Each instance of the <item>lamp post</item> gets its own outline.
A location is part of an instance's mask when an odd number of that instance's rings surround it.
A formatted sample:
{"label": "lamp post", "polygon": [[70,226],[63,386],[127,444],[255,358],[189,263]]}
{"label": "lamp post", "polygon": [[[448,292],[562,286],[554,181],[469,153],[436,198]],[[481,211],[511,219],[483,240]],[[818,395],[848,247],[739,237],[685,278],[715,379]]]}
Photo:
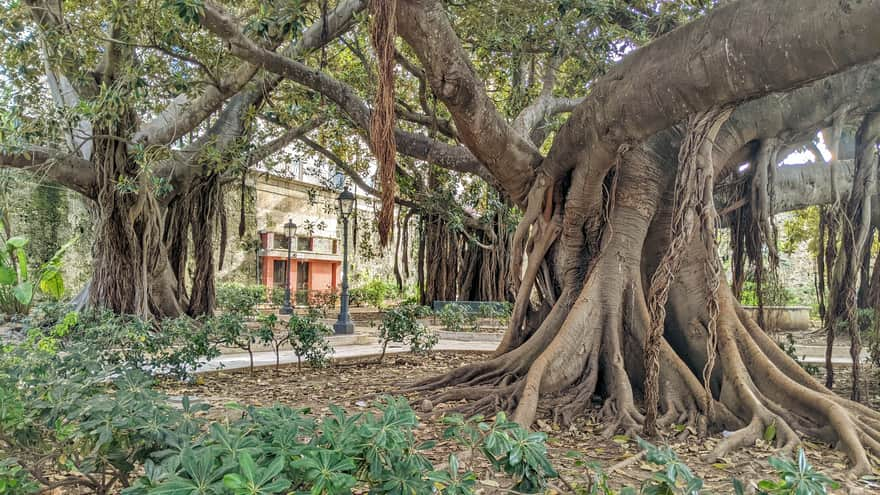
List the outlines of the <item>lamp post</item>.
{"label": "lamp post", "polygon": [[285,268],[285,295],[282,307],[279,311],[280,314],[285,315],[290,315],[293,311],[291,303],[291,274],[290,274],[292,247],[297,226],[290,218],[289,220],[284,226],[287,234],[288,242],[288,250]]}
{"label": "lamp post", "polygon": [[340,312],[337,320],[333,327],[335,334],[354,334],[354,325],[349,314],[348,273],[348,219],[352,212],[355,198],[353,194],[346,187],[340,194],[337,199],[337,208],[343,224],[343,255],[342,288],[340,300]]}

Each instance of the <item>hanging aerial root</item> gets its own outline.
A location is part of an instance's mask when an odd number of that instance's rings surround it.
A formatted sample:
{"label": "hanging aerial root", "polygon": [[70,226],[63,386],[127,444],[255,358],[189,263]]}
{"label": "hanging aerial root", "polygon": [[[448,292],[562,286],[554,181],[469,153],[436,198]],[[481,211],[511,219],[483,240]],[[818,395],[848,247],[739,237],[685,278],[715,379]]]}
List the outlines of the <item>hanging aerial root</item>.
{"label": "hanging aerial root", "polygon": [[[684,138],[679,151],[679,167],[676,174],[670,239],[659,264],[652,276],[647,298],[651,319],[645,346],[645,434],[651,436],[657,435],[657,421],[659,402],[660,347],[666,315],[666,304],[670,284],[681,262],[681,255],[690,241],[696,225],[695,215],[703,215],[702,228],[714,227],[714,209],[706,203],[711,201],[714,169],[712,165],[712,143],[719,129],[729,116],[733,108],[713,109],[690,116]],[[710,266],[707,275],[717,278],[719,268]],[[714,232],[701,232],[705,236],[714,236]],[[710,407],[711,398],[703,401]],[[710,321],[710,329],[714,329],[715,323]],[[711,367],[703,372],[711,374]]]}

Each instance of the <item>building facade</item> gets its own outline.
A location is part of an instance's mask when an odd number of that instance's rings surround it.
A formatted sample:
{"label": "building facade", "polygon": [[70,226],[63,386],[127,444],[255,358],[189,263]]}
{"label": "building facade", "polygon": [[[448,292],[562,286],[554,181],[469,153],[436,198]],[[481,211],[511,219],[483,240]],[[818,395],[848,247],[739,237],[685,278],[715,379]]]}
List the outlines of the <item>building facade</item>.
{"label": "building facade", "polygon": [[[337,217],[335,205],[336,192],[314,184],[294,179],[267,175],[254,177],[253,184],[256,194],[256,223],[259,237],[258,268],[261,284],[273,290],[283,290],[289,277],[291,290],[296,297],[296,304],[306,304],[309,299],[337,292],[341,281],[342,245],[337,227]],[[291,260],[288,266],[288,234],[284,226],[290,219],[297,227],[291,243]]]}

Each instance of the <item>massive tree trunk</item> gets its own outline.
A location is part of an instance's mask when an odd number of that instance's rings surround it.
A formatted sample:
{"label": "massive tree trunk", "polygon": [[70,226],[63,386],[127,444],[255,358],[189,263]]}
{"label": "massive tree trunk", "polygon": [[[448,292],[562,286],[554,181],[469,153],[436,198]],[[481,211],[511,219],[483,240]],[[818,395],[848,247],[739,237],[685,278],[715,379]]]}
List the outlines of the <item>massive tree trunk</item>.
{"label": "massive tree trunk", "polygon": [[[790,95],[745,104],[741,101],[776,91],[787,91],[876,57],[875,38],[861,16],[876,17],[876,4],[734,1],[629,55],[605,77],[591,84],[591,92],[559,131],[548,155],[534,171],[502,182],[512,197],[524,205],[525,216],[513,239],[513,273],[526,261],[510,325],[495,357],[413,385],[412,390],[433,391],[435,403],[465,399],[464,412],[514,411],[513,418],[525,426],[547,412],[564,423],[589,408],[595,394],[603,398],[608,433],[675,424],[690,423],[701,431],[726,429],[735,432],[717,444],[713,457],[755,442],[770,424],[776,424],[778,446],[791,450],[803,433],[835,444],[849,455],[855,472],[870,472],[866,449],[880,451],[880,413],[832,394],[789,358],[741,309],[725,279],[717,277],[719,262],[713,241],[712,185],[751,155],[764,167],[764,180],[750,197],[752,219],[766,231],[772,195],[768,194],[779,146],[828,122],[838,100],[857,99],[851,92],[829,102],[814,98],[824,87],[818,83],[804,90],[803,101]],[[491,140],[483,150],[473,149],[475,156],[496,153],[497,122],[472,116],[484,103],[470,68],[455,59],[454,40],[436,1],[408,0],[399,8],[399,31],[417,53],[439,98],[447,104],[461,134],[477,136],[479,128],[488,127]],[[668,130],[693,116],[723,115],[728,104],[737,108],[715,140],[702,124]],[[530,318],[536,287],[539,298],[552,308],[543,318]],[[553,293],[543,294],[539,266],[548,263]],[[817,26],[840,26],[833,35]],[[493,175],[499,164],[487,162]],[[860,35],[837,38],[841,32]],[[528,167],[530,158],[517,162]]]}

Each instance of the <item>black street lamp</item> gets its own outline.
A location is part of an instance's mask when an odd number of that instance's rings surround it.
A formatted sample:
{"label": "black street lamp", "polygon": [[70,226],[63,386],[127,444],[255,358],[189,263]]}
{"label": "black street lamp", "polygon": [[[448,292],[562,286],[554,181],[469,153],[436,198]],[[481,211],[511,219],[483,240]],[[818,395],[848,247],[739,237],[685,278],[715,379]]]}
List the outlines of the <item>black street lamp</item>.
{"label": "black street lamp", "polygon": [[283,315],[290,315],[293,311],[291,303],[291,276],[290,272],[292,248],[297,225],[293,223],[292,219],[290,219],[284,226],[287,235],[288,243],[288,250],[285,268],[285,277],[286,281],[285,286],[285,295],[282,307],[280,308],[279,313]]}
{"label": "black street lamp", "polygon": [[343,224],[343,255],[342,288],[340,300],[340,312],[337,320],[333,327],[335,334],[354,334],[354,325],[349,314],[348,273],[348,219],[352,212],[355,199],[354,194],[349,191],[347,187],[340,194],[337,199],[337,208]]}

